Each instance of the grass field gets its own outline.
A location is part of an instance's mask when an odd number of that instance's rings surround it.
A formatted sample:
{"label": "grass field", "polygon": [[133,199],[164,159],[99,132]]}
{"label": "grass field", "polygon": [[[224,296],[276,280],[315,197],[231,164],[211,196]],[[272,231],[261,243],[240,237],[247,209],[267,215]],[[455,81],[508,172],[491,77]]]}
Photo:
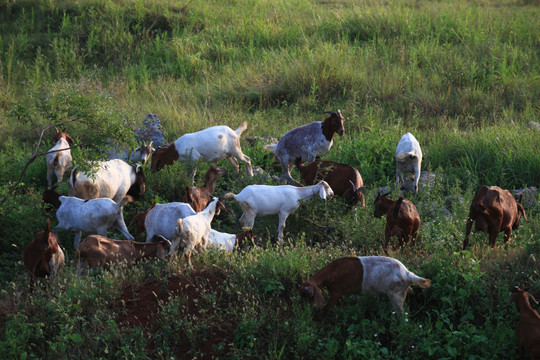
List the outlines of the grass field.
{"label": "grass field", "polygon": [[[514,359],[518,357],[514,329],[519,315],[514,306],[506,307],[511,286],[517,285],[540,297],[540,220],[538,200],[526,209],[527,217],[509,243],[490,249],[483,234],[474,235],[468,251],[461,251],[470,200],[483,183],[509,189],[540,185],[540,130],[533,125],[540,122],[540,4],[533,0],[470,1],[234,0],[225,1],[107,0],[0,1],[0,203],[0,349],[3,358],[27,358],[352,359]],[[118,266],[77,277],[72,231],[58,234],[67,258],[66,266],[52,285],[44,282],[30,294],[21,253],[36,232],[42,230],[48,216],[55,226],[56,216],[41,206],[41,194],[46,185],[45,157],[39,156],[25,168],[34,151],[47,152],[54,129],[46,130],[43,142],[36,148],[41,130],[50,126],[64,127],[77,140],[72,152],[75,165],[102,158],[105,139],[135,147],[134,132],[148,113],[158,114],[170,143],[183,134],[219,124],[235,128],[245,120],[250,127],[242,137],[242,148],[255,165],[276,176],[282,171],[264,149],[263,139],[250,146],[245,137],[278,137],[295,126],[324,119],[323,111],[339,109],[345,114],[345,137],[336,139],[326,159],[354,165],[365,181],[366,207],[351,215],[342,199],[306,201],[287,221],[285,245],[275,245],[277,217],[257,218],[254,229],[261,246],[232,253],[209,251],[194,258],[195,270],[190,270],[182,258],[144,263],[132,267]],[[390,186],[396,198],[394,150],[402,134],[409,131],[420,141],[424,155],[423,169],[436,174],[436,180],[411,198],[422,216],[418,245],[389,253],[419,275],[433,280],[431,289],[415,288],[406,301],[406,316],[396,317],[387,298],[344,298],[329,316],[322,317],[318,310],[301,302],[297,286],[333,259],[353,255],[383,255],[384,221],[373,217],[373,202],[380,187]],[[126,220],[156,202],[181,201],[187,181],[182,164],[177,163],[157,173],[147,172],[147,191],[144,198],[125,207]],[[228,173],[217,182],[215,194],[236,193],[249,184],[266,181],[261,177],[249,178],[223,161]],[[239,232],[240,207],[229,201],[234,214],[217,218],[212,225],[220,231]],[[209,164],[202,164],[195,180],[199,184]]]}

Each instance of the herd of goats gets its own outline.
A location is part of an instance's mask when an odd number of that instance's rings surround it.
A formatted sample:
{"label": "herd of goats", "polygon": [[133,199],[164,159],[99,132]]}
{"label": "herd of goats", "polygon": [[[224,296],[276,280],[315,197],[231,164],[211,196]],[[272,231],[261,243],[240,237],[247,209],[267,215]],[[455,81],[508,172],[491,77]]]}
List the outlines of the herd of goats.
{"label": "herd of goats", "polygon": [[[152,143],[145,143],[134,152],[117,152],[112,160],[98,162],[95,172],[87,174],[74,167],[68,181],[68,196],[61,196],[53,186],[53,173],[60,183],[72,161],[70,150],[73,139],[66,131],[57,131],[53,139],[56,144],[46,155],[48,188],[43,195],[43,200],[55,207],[58,224],[53,231],[68,230],[76,232],[74,243],[78,259],[77,272],[86,267],[99,267],[118,262],[130,263],[147,257],[168,258],[180,246],[191,268],[191,256],[194,250],[204,250],[210,245],[222,250],[232,250],[245,240],[253,240],[253,227],[256,216],[279,215],[278,240],[283,241],[286,218],[299,207],[301,202],[317,195],[324,199],[337,195],[343,197],[354,212],[357,205],[365,207],[362,177],[355,167],[335,162],[317,160],[332,148],[334,134],[344,135],[344,118],[340,110],[328,112],[327,119],[295,128],[284,134],[276,144],[266,146],[282,166],[281,183],[288,182],[294,185],[248,185],[239,194],[227,193],[221,199],[212,196],[215,181],[224,174],[224,168],[212,165],[205,176],[205,184],[200,187],[187,187],[183,202],[156,204],[134,217],[130,225],[135,224],[138,233],[146,232],[146,242],[136,242],[126,226],[122,211],[125,205],[144,194],[146,181],[142,165],[151,157],[150,171],[155,172],[178,160],[184,162],[193,183],[198,162],[216,163],[226,158],[238,172],[239,161],[244,162],[249,176],[262,169],[252,167],[250,158],[242,153],[239,136],[248,128],[245,122],[235,130],[225,126],[215,126],[193,133],[185,134],[169,145],[153,150]],[[325,313],[331,310],[341,296],[346,294],[387,295],[395,311],[403,314],[403,304],[412,284],[428,288],[432,281],[415,275],[396,259],[384,256],[340,257],[328,264],[301,285],[299,290],[301,297],[323,309]],[[468,246],[473,222],[476,230],[488,234],[490,246],[495,247],[498,234],[504,231],[504,243],[508,242],[513,229],[518,229],[521,215],[527,221],[524,208],[509,191],[495,186],[482,186],[472,201],[467,221],[463,250]],[[390,237],[397,236],[400,247],[415,242],[421,220],[415,204],[401,196],[396,200],[389,199],[386,194],[379,194],[375,201],[375,217],[386,217],[385,248],[389,246]],[[64,262],[64,254],[47,219],[47,225],[24,250],[23,259],[33,284],[39,276],[53,278]],[[517,332],[520,356],[528,352],[531,359],[540,359],[540,315],[530,306],[529,299],[537,303],[532,294],[515,286],[510,299],[516,302],[520,315]],[[423,151],[412,133],[405,133],[396,147],[396,182],[403,185],[405,172],[415,173],[411,191],[417,195]],[[211,228],[212,218],[224,208],[222,199],[234,198],[244,213],[239,219],[243,231],[238,234],[221,233]],[[106,237],[110,228],[120,231],[128,240],[114,240]],[[290,177],[293,166],[298,168],[305,186]],[[329,299],[325,306],[322,288],[328,289]],[[92,234],[81,240],[82,233]]]}

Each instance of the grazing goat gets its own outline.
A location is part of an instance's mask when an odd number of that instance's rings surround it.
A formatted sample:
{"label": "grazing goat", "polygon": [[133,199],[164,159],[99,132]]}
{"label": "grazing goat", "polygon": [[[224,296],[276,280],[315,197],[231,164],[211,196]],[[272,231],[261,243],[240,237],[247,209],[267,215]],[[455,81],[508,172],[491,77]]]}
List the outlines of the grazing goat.
{"label": "grazing goat", "polygon": [[125,205],[133,200],[131,196],[126,196],[117,203],[110,199],[104,198],[85,200],[76,197],[64,196],[60,196],[59,200],[61,204],[56,213],[56,216],[59,222],[55,229],[59,229],[77,231],[74,242],[74,247],[77,248],[83,232],[106,236],[108,229],[112,227],[118,230],[129,240],[135,239],[129,232],[123,219],[122,210]]}
{"label": "grazing goat", "polygon": [[516,302],[517,309],[520,313],[519,321],[516,330],[519,346],[518,348],[520,359],[523,359],[527,351],[528,352],[531,360],[540,360],[540,316],[537,311],[532,308],[529,302],[529,299],[538,305],[538,303],[532,294],[516,286],[511,290],[512,294],[509,300],[508,304],[513,301]]}
{"label": "grazing goat", "polygon": [[330,311],[342,295],[350,294],[367,295],[387,295],[395,311],[403,315],[403,306],[407,293],[412,291],[410,285],[414,284],[426,288],[431,287],[431,281],[420,277],[411,272],[399,261],[393,258],[377,256],[363,256],[359,257],[344,257],[335,260],[321,269],[301,285],[299,291],[302,298],[309,302],[314,303],[322,310],[324,302],[322,288],[327,287],[329,294],[329,300],[324,309],[325,314]]}
{"label": "grazing goat", "polygon": [[254,235],[253,230],[249,229],[237,234],[233,234],[223,233],[211,228],[209,236],[208,245],[216,247],[219,250],[226,250],[231,251],[238,248],[242,247],[242,245],[248,241],[252,243],[254,242]]}
{"label": "grazing goat", "polygon": [[215,214],[220,212],[219,211],[218,203],[220,202],[218,198],[214,198],[207,207],[206,209],[193,215],[183,218],[179,218],[176,225],[170,254],[172,254],[179,245],[184,249],[184,253],[187,257],[190,268],[193,268],[191,261],[191,254],[196,247],[200,247],[205,250],[207,246],[211,228],[211,222]]}
{"label": "grazing goat", "polygon": [[148,144],[144,142],[132,152],[129,150],[123,150],[116,148],[109,150],[109,159],[118,159],[135,163],[140,162],[144,164],[147,162],[150,156],[155,149],[152,146],[152,141]]}
{"label": "grazing goat", "polygon": [[36,234],[33,241],[24,248],[23,257],[24,264],[29,274],[31,282],[30,283],[31,289],[38,277],[45,277],[54,278],[58,271],[64,264],[65,259],[63,250],[58,243],[56,234],[50,232],[50,219],[47,219],[46,229]]}
{"label": "grazing goat", "polygon": [[307,200],[318,194],[324,200],[333,196],[333,192],[330,186],[324,181],[320,181],[318,184],[304,187],[296,187],[289,185],[280,185],[276,186],[264,185],[250,185],[246,187],[238,194],[228,193],[224,195],[224,199],[232,197],[235,199],[243,211],[240,221],[243,227],[253,228],[254,223],[256,216],[262,216],[279,214],[278,237],[279,242],[283,240],[283,231],[287,217],[299,207],[302,200]]}
{"label": "grazing goat", "polygon": [[396,163],[396,184],[404,184],[403,172],[414,172],[414,184],[413,191],[416,196],[418,189],[418,184],[421,172],[422,152],[419,144],[416,138],[410,133],[406,133],[401,138],[397,146],[395,155]]}
{"label": "grazing goat", "polygon": [[70,135],[66,133],[65,129],[59,133],[58,130],[51,140],[56,143],[48,152],[46,155],[47,171],[47,176],[48,188],[52,187],[52,181],[53,174],[55,174],[58,182],[62,182],[65,171],[71,166],[72,160],[70,146],[74,141]]}
{"label": "grazing goat", "polygon": [[155,243],[146,243],[127,240],[115,240],[99,235],[90,235],[82,241],[77,249],[78,265],[78,270],[79,274],[83,266],[94,268],[116,263],[125,262],[130,265],[135,261],[157,257],[161,259],[165,259],[170,251],[171,245],[170,240],[164,239]]}
{"label": "grazing goat", "polygon": [[246,163],[248,175],[252,178],[253,172],[250,158],[242,153],[240,145],[240,136],[247,128],[247,122],[245,122],[234,131],[229,126],[215,126],[193,133],[185,134],[179,138],[165,149],[157,150],[152,156],[151,167],[151,171],[158,171],[166,165],[172,164],[175,160],[180,160],[184,162],[190,162],[194,166],[191,172],[191,178],[193,179],[197,170],[197,161],[210,162],[218,162],[226,158],[237,172],[240,168],[237,159]]}
{"label": "grazing goat", "polygon": [[145,189],[145,178],[142,166],[138,164],[131,165],[120,159],[114,159],[107,161],[102,161],[97,163],[98,166],[95,174],[89,175],[79,172],[76,168],[72,170],[68,187],[68,194],[83,199],[108,198],[118,202],[128,194],[136,199],[140,196],[144,195]]}
{"label": "grazing goat", "polygon": [[218,166],[211,166],[204,176],[205,182],[202,187],[186,187],[186,192],[183,199],[184,202],[190,204],[193,209],[197,212],[202,211],[212,200],[212,194],[214,191],[214,187],[216,180],[223,176],[225,173],[225,168]]}
{"label": "grazing goat", "polygon": [[375,205],[374,216],[380,218],[386,213],[385,240],[385,251],[388,251],[389,241],[391,236],[398,236],[399,247],[401,247],[408,242],[410,236],[412,240],[412,245],[415,245],[415,243],[421,221],[419,214],[415,205],[408,200],[400,196],[398,200],[394,201],[386,197],[387,194],[381,195],[379,194],[375,200],[374,205]]}
{"label": "grazing goat", "polygon": [[327,112],[331,115],[322,122],[318,121],[295,128],[289,131],[282,136],[277,144],[268,145],[264,148],[274,153],[281,164],[283,170],[281,178],[282,183],[288,181],[297,186],[302,185],[291,177],[290,172],[297,158],[300,158],[301,163],[307,161],[309,165],[315,160],[317,156],[321,156],[327,153],[333,144],[333,136],[336,132],[342,137],[344,133],[344,119],[339,109],[338,112]]}
{"label": "grazing goat", "polygon": [[298,157],[295,163],[301,174],[302,179],[306,185],[313,185],[316,180],[323,180],[327,182],[333,190],[334,194],[343,197],[351,207],[354,212],[356,205],[360,202],[362,208],[365,208],[365,199],[362,191],[364,187],[362,178],[358,170],[351,166],[331,161],[321,161],[317,160],[306,166],[302,166],[300,159]]}
{"label": "grazing goat", "polygon": [[135,236],[138,236],[144,232],[145,232],[145,223],[146,217],[149,211],[154,208],[156,204],[152,204],[149,208],[142,212],[138,213],[134,215],[128,226],[128,230],[132,225],[136,225],[136,232]]}
{"label": "grazing goat", "polygon": [[176,225],[179,218],[184,218],[188,216],[195,215],[196,213],[189,204],[181,202],[171,202],[173,203],[160,204],[156,204],[153,208],[149,210],[144,221],[144,225],[146,232],[146,242],[150,242],[154,236],[160,235],[168,239],[173,239]]}
{"label": "grazing goat", "polygon": [[508,242],[512,233],[512,229],[518,230],[520,223],[520,216],[523,216],[526,222],[527,218],[523,206],[517,202],[509,191],[496,186],[489,187],[484,185],[480,189],[472,201],[467,221],[465,239],[463,245],[463,250],[466,249],[469,243],[469,237],[472,227],[473,222],[475,222],[475,232],[481,231],[489,235],[489,245],[494,248],[496,245],[496,240],[499,233],[504,231],[504,243]]}

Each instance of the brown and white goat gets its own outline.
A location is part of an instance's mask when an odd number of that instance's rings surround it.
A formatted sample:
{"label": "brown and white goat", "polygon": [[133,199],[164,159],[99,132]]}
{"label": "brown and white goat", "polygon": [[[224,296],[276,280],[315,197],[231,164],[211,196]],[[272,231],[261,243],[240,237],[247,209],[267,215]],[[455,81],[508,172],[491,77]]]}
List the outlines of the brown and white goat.
{"label": "brown and white goat", "polygon": [[78,265],[78,272],[85,266],[92,268],[99,267],[116,263],[125,262],[129,265],[138,260],[147,259],[156,257],[161,259],[165,259],[170,251],[171,245],[170,241],[163,238],[161,241],[153,243],[146,243],[127,240],[115,240],[99,235],[90,235],[83,240],[79,245],[77,249]]}
{"label": "brown and white goat", "polygon": [[[408,292],[412,291],[410,285],[412,284],[427,288],[431,287],[431,281],[420,277],[411,272],[399,261],[393,258],[377,256],[366,256],[364,257],[345,257],[337,259],[328,264],[300,286],[299,293],[303,299],[316,305],[327,313],[332,309],[342,295],[352,294],[365,295],[387,295],[395,311],[402,315],[404,302]],[[322,288],[327,288],[329,293],[328,303],[324,307],[324,299],[322,293]]]}
{"label": "brown and white goat", "polygon": [[243,153],[240,146],[240,136],[247,128],[247,122],[243,122],[236,130],[232,130],[229,126],[215,126],[193,133],[185,134],[179,138],[165,149],[159,149],[152,154],[151,171],[158,171],[165,166],[173,163],[178,160],[190,163],[194,166],[190,175],[192,182],[197,170],[197,162],[200,161],[211,163],[220,161],[226,158],[237,172],[239,169],[238,159],[246,164],[248,176],[253,177],[253,172],[250,158]]}
{"label": "brown and white goat", "polygon": [[48,188],[52,187],[53,178],[53,174],[55,174],[58,182],[62,182],[65,171],[71,166],[72,158],[70,148],[74,141],[70,135],[66,133],[64,128],[64,130],[56,132],[52,139],[55,144],[46,154],[47,172],[47,178]]}
{"label": "brown and white goat", "polygon": [[58,271],[64,264],[65,260],[64,253],[57,240],[57,235],[51,232],[50,231],[50,219],[47,219],[46,229],[36,234],[33,241],[24,248],[23,257],[24,264],[29,274],[31,282],[31,288],[38,277],[47,277],[54,278]]}
{"label": "brown and white goat", "polygon": [[293,129],[284,134],[280,139],[277,144],[267,145],[265,149],[274,153],[281,164],[283,172],[282,171],[281,181],[287,181],[296,186],[302,185],[291,177],[290,172],[297,158],[299,158],[302,163],[306,161],[310,164],[319,156],[326,154],[332,146],[334,132],[343,137],[344,131],[344,118],[339,109],[338,112],[329,111],[329,116],[323,121],[316,121]]}
{"label": "brown and white goat", "polygon": [[362,191],[364,187],[362,178],[358,170],[351,166],[332,161],[323,161],[317,160],[306,166],[302,166],[300,158],[297,158],[295,164],[300,172],[305,185],[312,185],[321,180],[326,181],[330,186],[335,194],[344,198],[354,211],[358,202],[365,209],[365,199]]}
{"label": "brown and white goat", "polygon": [[212,200],[212,194],[214,191],[215,181],[225,174],[225,168],[218,166],[211,166],[204,176],[205,182],[202,187],[186,187],[186,192],[183,199],[184,202],[190,204],[195,212],[199,212],[203,210]]}
{"label": "brown and white goat", "polygon": [[531,360],[540,360],[540,316],[537,311],[532,308],[529,302],[531,300],[538,305],[538,303],[532,294],[516,286],[511,290],[512,293],[508,303],[514,301],[520,314],[519,321],[516,329],[516,333],[519,343],[518,348],[520,359],[524,359],[525,353],[528,352]]}
{"label": "brown and white goat", "polygon": [[517,202],[509,191],[496,186],[489,187],[484,185],[480,189],[472,201],[469,213],[467,220],[465,237],[462,249],[466,249],[469,243],[469,237],[472,227],[473,222],[475,222],[475,232],[481,231],[489,235],[489,246],[495,247],[498,234],[504,231],[504,243],[508,242],[512,233],[512,229],[517,230],[520,224],[520,216],[523,216],[526,222],[527,218],[523,206]]}
{"label": "brown and white goat", "polygon": [[389,241],[391,236],[397,236],[398,238],[399,247],[401,247],[408,242],[409,238],[412,239],[411,244],[415,245],[419,227],[421,223],[420,216],[415,205],[408,200],[401,197],[394,201],[386,197],[387,194],[381,195],[379,193],[374,203],[375,207],[374,216],[381,219],[386,213],[385,240],[385,251],[388,251]]}

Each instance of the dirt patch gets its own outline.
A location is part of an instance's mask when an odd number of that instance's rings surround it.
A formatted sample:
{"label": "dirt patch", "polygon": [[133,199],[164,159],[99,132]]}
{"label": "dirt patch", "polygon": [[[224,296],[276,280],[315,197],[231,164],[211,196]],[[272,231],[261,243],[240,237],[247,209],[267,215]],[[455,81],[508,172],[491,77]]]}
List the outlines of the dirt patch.
{"label": "dirt patch", "polygon": [[[192,274],[185,276],[175,276],[161,281],[157,280],[148,282],[138,287],[125,287],[119,301],[115,306],[120,314],[118,318],[119,327],[130,328],[140,327],[149,338],[148,349],[149,355],[153,353],[157,346],[154,334],[158,334],[163,330],[160,321],[160,304],[167,304],[176,298],[181,306],[178,307],[179,318],[189,319],[197,323],[212,315],[208,314],[208,308],[220,310],[228,308],[228,302],[221,286],[226,279],[226,275],[222,273],[203,270],[199,271],[195,270]],[[233,343],[235,325],[234,320],[227,324],[216,324],[206,329],[207,334],[196,339],[189,339],[187,335],[189,329],[178,329],[174,331],[174,344],[168,344],[173,347],[174,354],[179,358],[210,359],[227,354],[228,344]],[[211,304],[208,300],[209,296],[213,299]]]}

